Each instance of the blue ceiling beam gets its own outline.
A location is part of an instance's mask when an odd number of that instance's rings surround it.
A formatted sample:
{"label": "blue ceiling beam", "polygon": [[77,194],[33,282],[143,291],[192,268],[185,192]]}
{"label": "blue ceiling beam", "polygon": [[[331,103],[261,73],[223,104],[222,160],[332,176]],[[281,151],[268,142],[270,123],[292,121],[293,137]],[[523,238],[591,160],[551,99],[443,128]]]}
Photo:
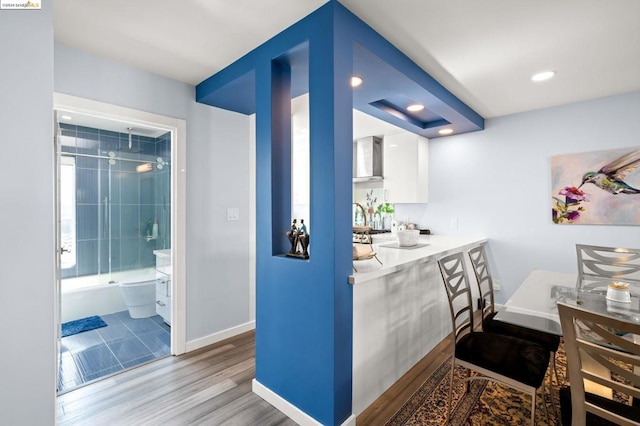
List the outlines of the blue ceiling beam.
{"label": "blue ceiling beam", "polygon": [[[414,133],[429,138],[440,137],[438,131],[445,127],[453,128],[455,134],[483,130],[484,119],[439,83],[398,49],[365,23],[353,15],[354,19],[344,43],[353,43],[353,73],[362,77],[364,81],[361,87],[353,89],[353,107],[361,111]],[[256,59],[284,55],[292,69],[308,70],[308,44],[304,44],[304,36],[297,41],[289,40],[292,36],[285,31],[196,86],[196,101],[246,114],[252,114],[256,111],[254,67]],[[309,80],[299,77],[292,80],[292,97],[300,95],[309,91]],[[419,114],[406,111],[405,106],[394,101],[401,98],[425,105],[425,110]],[[309,28],[309,22],[306,18],[295,24],[297,28]],[[299,72],[297,76],[307,76],[308,72]],[[296,51],[288,51],[292,46],[299,46]]]}

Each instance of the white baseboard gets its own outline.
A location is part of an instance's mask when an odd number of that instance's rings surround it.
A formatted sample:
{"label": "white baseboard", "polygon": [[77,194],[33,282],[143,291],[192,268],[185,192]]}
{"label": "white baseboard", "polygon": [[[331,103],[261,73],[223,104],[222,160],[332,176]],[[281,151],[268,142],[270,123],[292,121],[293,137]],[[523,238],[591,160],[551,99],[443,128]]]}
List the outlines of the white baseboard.
{"label": "white baseboard", "polygon": [[341,426],[356,426],[356,416],[353,414],[351,414],[350,417],[343,422]]}
{"label": "white baseboard", "polygon": [[[260,383],[255,379],[252,380],[252,389],[254,393],[276,408],[288,417],[297,423],[302,426],[322,426],[322,424],[293,405],[265,386]],[[350,416],[341,426],[356,426],[356,418],[352,413]]]}
{"label": "white baseboard", "polygon": [[186,344],[186,352],[188,352],[213,344],[248,331],[255,329],[255,321],[251,321],[244,324],[221,331],[204,337],[189,341]]}

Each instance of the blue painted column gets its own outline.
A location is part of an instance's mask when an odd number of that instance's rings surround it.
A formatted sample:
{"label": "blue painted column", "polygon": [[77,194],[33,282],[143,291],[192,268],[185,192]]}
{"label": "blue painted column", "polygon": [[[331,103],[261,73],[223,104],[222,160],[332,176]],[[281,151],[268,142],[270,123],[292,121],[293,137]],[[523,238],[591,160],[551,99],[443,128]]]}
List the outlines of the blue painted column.
{"label": "blue painted column", "polygon": [[280,168],[290,167],[290,156],[283,144],[287,111],[287,73],[267,59],[256,68],[257,245],[256,326],[256,381],[324,425],[340,425],[351,415],[352,345],[352,290],[347,281],[351,268],[351,230],[352,96],[349,84],[352,64],[352,44],[349,39],[343,40],[335,18],[342,10],[332,1],[307,18],[312,29],[308,40],[310,113],[310,217],[305,219],[310,225],[310,260],[303,260],[277,255],[288,242],[284,233],[289,229],[291,217],[287,217],[283,201],[290,197],[290,176]]}
{"label": "blue painted column", "polygon": [[[334,267],[327,279],[331,285],[329,289],[332,299],[333,310],[329,325],[332,329],[334,344],[333,386],[335,425],[345,420],[344,413],[351,413],[352,371],[352,326],[353,308],[352,287],[344,282],[352,272],[352,203],[353,109],[351,81],[353,61],[353,43],[347,18],[352,19],[353,15],[345,13],[346,9],[334,1],[331,20],[333,24],[332,37],[326,37],[319,31],[322,41],[312,45],[310,60],[310,78],[311,174],[311,194],[312,216],[325,218],[326,222],[320,222],[331,237],[324,240],[330,246],[322,247],[329,255],[324,261]],[[331,206],[330,210],[324,206]]]}

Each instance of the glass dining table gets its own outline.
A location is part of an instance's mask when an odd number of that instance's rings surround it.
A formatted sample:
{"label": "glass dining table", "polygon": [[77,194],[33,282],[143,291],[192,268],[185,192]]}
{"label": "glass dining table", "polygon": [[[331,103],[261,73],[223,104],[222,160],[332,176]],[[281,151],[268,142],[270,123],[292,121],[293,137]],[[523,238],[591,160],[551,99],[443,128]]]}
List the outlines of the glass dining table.
{"label": "glass dining table", "polygon": [[[501,321],[561,336],[562,334],[557,306],[558,300],[602,315],[633,323],[640,323],[640,295],[632,288],[630,302],[621,302],[607,299],[607,286],[613,281],[611,278],[593,279],[578,288],[577,283],[577,275],[543,270],[533,270],[495,316],[495,320]],[[588,391],[610,398],[611,394],[610,390],[600,388],[594,383],[586,385]],[[634,336],[634,340],[640,340],[639,336]]]}
{"label": "glass dining table", "polygon": [[543,270],[533,270],[499,311],[494,319],[561,336],[562,332],[556,302],[561,301],[602,315],[616,318],[633,323],[640,323],[640,295],[632,288],[630,302],[621,302],[607,299],[607,286],[614,280],[610,278],[596,279],[590,278],[588,283],[578,289],[577,282],[577,275]]}

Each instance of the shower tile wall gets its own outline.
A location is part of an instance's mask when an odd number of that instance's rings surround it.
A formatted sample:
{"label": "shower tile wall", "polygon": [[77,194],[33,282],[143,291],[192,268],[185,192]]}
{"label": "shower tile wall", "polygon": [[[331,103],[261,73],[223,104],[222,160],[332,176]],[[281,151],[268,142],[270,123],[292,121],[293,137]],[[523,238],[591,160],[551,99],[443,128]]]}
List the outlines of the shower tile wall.
{"label": "shower tile wall", "polygon": [[[76,217],[77,261],[75,267],[62,269],[62,277],[66,278],[101,273],[113,272],[155,266],[154,249],[171,248],[170,235],[170,167],[166,164],[161,170],[154,167],[151,172],[139,173],[135,167],[147,161],[154,162],[161,156],[167,163],[170,159],[170,133],[154,138],[136,135],[131,136],[132,148],[141,152],[125,152],[129,147],[129,133],[120,133],[61,123],[61,149],[64,155],[84,154],[108,156],[111,151],[118,157],[143,161],[138,162],[118,160],[109,167],[108,159],[76,156]],[[149,221],[158,221],[158,239],[145,238]],[[109,207],[105,215],[105,197],[109,198]]]}

